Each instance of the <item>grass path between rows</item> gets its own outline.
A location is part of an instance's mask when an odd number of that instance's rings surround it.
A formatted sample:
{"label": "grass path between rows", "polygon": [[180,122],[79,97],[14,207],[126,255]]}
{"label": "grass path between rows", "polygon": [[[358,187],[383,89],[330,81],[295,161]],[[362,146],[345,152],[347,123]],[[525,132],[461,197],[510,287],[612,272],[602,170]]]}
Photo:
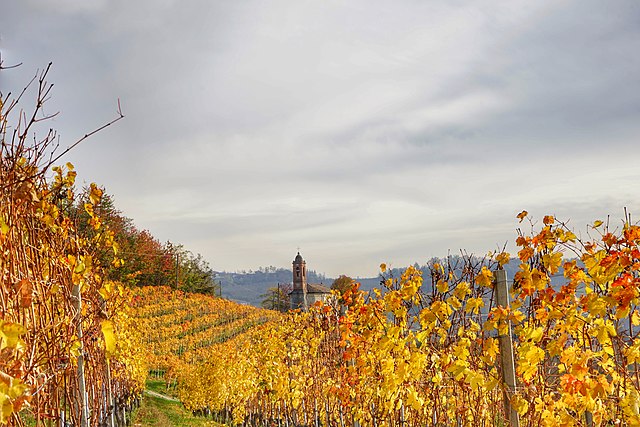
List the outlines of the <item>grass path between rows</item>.
{"label": "grass path between rows", "polygon": [[222,427],[222,425],[200,417],[196,417],[186,410],[180,402],[176,400],[171,400],[174,396],[163,396],[163,394],[167,394],[164,389],[164,381],[147,380],[147,389],[153,393],[145,393],[140,407],[134,412],[133,423],[133,427]]}

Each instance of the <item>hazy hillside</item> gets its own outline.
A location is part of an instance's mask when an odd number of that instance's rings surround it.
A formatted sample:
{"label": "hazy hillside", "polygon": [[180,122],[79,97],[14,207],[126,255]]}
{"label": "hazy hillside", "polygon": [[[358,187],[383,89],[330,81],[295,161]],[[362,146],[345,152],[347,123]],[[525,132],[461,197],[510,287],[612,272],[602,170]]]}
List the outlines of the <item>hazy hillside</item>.
{"label": "hazy hillside", "polygon": [[[292,281],[292,270],[270,266],[271,267],[261,267],[254,271],[228,272],[217,272],[215,276],[217,282],[221,283],[222,287],[222,297],[241,303],[259,306],[261,299],[261,295],[265,294],[270,287],[275,287],[279,284],[290,284]],[[308,270],[308,279],[309,283],[320,283],[329,287],[334,280],[312,270]]]}
{"label": "hazy hillside", "polygon": [[[256,306],[260,306],[261,295],[265,294],[270,287],[274,287],[279,284],[290,284],[292,280],[292,271],[288,269],[271,267],[260,267],[256,270],[233,272],[215,272],[216,282],[222,283],[222,297],[241,303]],[[357,281],[361,284],[360,289],[368,292],[374,288],[382,288],[379,276],[369,278],[358,278]],[[308,270],[309,283],[320,283],[330,287],[335,278],[329,278],[324,275],[313,270]],[[507,274],[508,280],[512,281],[520,263],[519,259],[513,259],[505,267]],[[423,273],[425,289],[430,289],[431,285],[429,278],[428,267],[424,265],[416,265]],[[406,267],[399,267],[391,270],[391,274],[395,277],[400,277]],[[557,275],[551,278],[552,282],[557,285],[562,281],[562,270]]]}

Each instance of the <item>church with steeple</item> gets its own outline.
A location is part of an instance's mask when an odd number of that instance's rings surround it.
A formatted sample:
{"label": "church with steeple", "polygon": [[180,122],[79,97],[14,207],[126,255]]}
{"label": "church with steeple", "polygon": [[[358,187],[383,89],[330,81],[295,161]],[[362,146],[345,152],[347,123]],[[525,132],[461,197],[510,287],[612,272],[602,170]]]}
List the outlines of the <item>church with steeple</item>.
{"label": "church with steeple", "polygon": [[306,310],[317,301],[327,301],[331,295],[331,290],[322,284],[311,284],[307,283],[307,275],[306,262],[298,252],[292,264],[293,278],[293,287],[290,295],[290,308]]}

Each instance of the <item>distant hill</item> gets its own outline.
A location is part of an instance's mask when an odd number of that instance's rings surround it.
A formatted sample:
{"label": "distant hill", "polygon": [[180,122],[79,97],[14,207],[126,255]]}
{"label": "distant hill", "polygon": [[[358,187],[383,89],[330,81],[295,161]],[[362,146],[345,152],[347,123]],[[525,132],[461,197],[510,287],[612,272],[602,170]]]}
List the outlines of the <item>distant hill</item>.
{"label": "distant hill", "polygon": [[[215,280],[222,285],[222,296],[235,302],[256,306],[260,306],[261,295],[265,294],[270,287],[275,287],[279,284],[290,284],[292,281],[292,270],[270,266],[271,267],[260,267],[254,271],[253,270],[236,272],[215,272]],[[307,270],[308,283],[318,283],[329,286],[333,283],[333,279],[328,278],[324,275],[313,270]]]}
{"label": "distant hill", "polygon": [[[215,280],[222,285],[222,296],[233,301],[258,307],[261,301],[261,295],[265,294],[270,287],[274,287],[279,284],[290,284],[292,280],[292,270],[270,266],[271,267],[260,267],[256,270],[233,272],[215,272]],[[382,289],[379,276],[368,278],[357,278],[356,281],[361,284],[360,289],[364,291],[370,291],[375,288]],[[329,288],[335,280],[313,270],[308,270],[308,282],[323,284]],[[504,268],[507,272],[508,281],[512,281],[519,268],[520,262],[517,258],[512,260]],[[428,265],[414,265],[423,272],[424,285],[428,291],[431,286]],[[551,279],[553,286],[559,286],[563,280],[561,271]],[[395,277],[400,277],[406,267],[392,269],[391,274]]]}

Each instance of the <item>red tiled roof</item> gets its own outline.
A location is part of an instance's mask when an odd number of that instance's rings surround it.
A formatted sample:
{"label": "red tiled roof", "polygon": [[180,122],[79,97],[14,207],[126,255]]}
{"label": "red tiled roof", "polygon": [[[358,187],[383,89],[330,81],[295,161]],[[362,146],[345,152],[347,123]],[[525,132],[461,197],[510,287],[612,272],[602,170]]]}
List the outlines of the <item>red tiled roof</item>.
{"label": "red tiled roof", "polygon": [[331,289],[323,285],[319,284],[307,284],[307,292],[310,293],[331,293]]}

